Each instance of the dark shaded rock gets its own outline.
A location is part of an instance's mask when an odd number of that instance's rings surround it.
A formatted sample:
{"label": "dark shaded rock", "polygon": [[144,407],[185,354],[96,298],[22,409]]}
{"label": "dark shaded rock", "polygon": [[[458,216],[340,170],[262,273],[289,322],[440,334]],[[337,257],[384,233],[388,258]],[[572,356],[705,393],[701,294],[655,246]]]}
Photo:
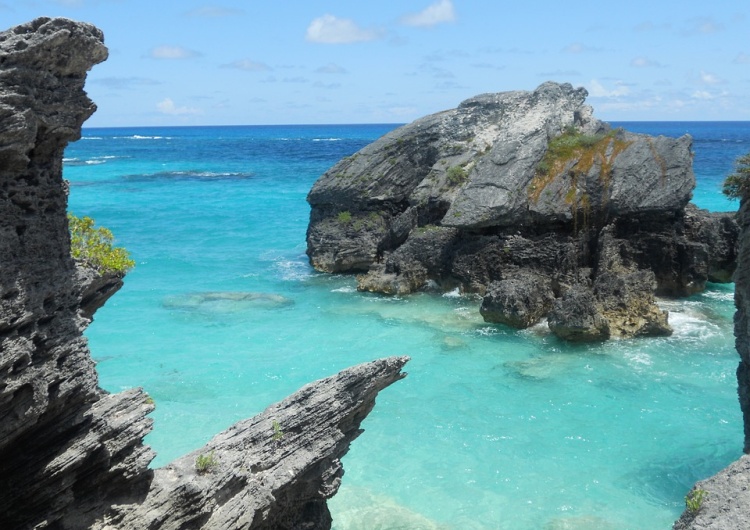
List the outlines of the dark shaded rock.
{"label": "dark shaded rock", "polygon": [[600,308],[601,313],[608,323],[610,337],[667,336],[672,334],[672,330],[668,323],[668,315],[667,311],[659,309],[655,302],[654,291],[656,284],[654,273],[645,269],[631,272],[605,272],[597,275],[594,285],[594,294]]}
{"label": "dark shaded rock", "polygon": [[744,452],[750,454],[750,200],[745,199],[742,202],[739,214],[740,233],[738,265],[734,275],[735,289],[735,301],[736,311],[734,317],[734,323],[735,345],[740,357],[740,361],[737,371],[739,400],[744,419]]}
{"label": "dark shaded rock", "polygon": [[[401,369],[408,358],[396,357],[363,364],[306,387],[255,418],[241,422],[214,438],[205,448],[157,471],[147,468],[154,455],[142,438],[151,430],[153,403],[139,388],[111,395],[101,390],[83,332],[95,312],[122,284],[121,277],[102,275],[74,261],[70,253],[70,237],[66,215],[67,191],[62,175],[62,153],[68,142],[79,138],[82,122],[96,109],[83,90],[87,69],[107,57],[101,32],[92,26],[63,19],[41,18],[0,34],[0,337],[0,529],[51,528],[58,530],[99,529],[256,528],[330,528],[330,516],[325,501],[336,492],[343,471],[340,459],[360,432],[359,425],[372,408],[378,391],[402,377]],[[218,462],[209,472],[197,474],[195,454],[213,454]]]}
{"label": "dark shaded rock", "polygon": [[[306,248],[311,263],[317,270],[362,273],[357,282],[361,290],[403,294],[422,288],[427,283],[484,294],[489,286],[525,270],[544,276],[558,296],[576,285],[590,285],[598,275],[610,272],[652,271],[657,295],[686,296],[703,290],[707,281],[729,281],[735,262],[737,229],[732,214],[711,214],[688,204],[696,181],[692,171],[691,138],[650,137],[613,129],[593,117],[592,109],[584,104],[586,90],[548,81],[531,92],[520,91],[481,95],[462,102],[457,108],[419,119],[390,133],[336,164],[315,183],[307,198],[312,207]],[[642,301],[626,315],[608,310],[613,319],[612,336],[667,333],[666,321],[650,295],[632,285],[643,295],[629,299]],[[424,231],[453,229],[449,238],[438,232],[426,240]],[[379,224],[368,227],[362,221],[377,211]],[[607,291],[603,288],[598,296],[600,304]],[[624,303],[614,298],[609,305]]]}
{"label": "dark shaded rock", "polygon": [[590,342],[614,338],[622,338],[644,336],[671,336],[672,330],[668,323],[668,313],[658,308],[653,295],[655,280],[652,271],[637,271],[605,272],[597,275],[592,289],[582,284],[575,286],[556,301],[548,317],[549,326],[552,332],[564,339],[577,342]]}
{"label": "dark shaded rock", "polygon": [[483,299],[480,311],[485,321],[504,324],[516,328],[523,329],[538,323],[549,311],[555,298],[549,280],[543,276],[524,271],[520,271],[508,278],[500,281],[491,283]]}
{"label": "dark shaded rock", "polygon": [[[735,346],[740,357],[737,373],[739,403],[743,415],[744,435],[744,453],[750,453],[750,201],[746,196],[741,202],[737,220],[739,235],[736,247],[726,242],[715,244],[716,256],[712,256],[712,275],[722,277],[732,268],[726,264],[733,252],[737,252],[736,269],[734,273],[736,311],[734,317]],[[674,530],[736,530],[750,528],[750,458],[747,454],[713,476],[697,483],[688,495],[699,490],[704,492],[704,501],[696,512],[687,508],[673,526]],[[688,212],[689,216],[695,214],[699,218],[690,223],[694,230],[699,233],[701,238],[730,239],[727,235],[734,232],[735,221],[732,215],[705,217],[702,211]]]}
{"label": "dark shaded rock", "polygon": [[390,294],[405,294],[424,288],[429,280],[440,281],[445,271],[449,269],[452,248],[457,237],[457,230],[450,228],[431,226],[415,229],[406,242],[394,252],[386,256],[384,265],[374,265],[366,275],[358,276],[358,290],[380,292]]}
{"label": "dark shaded rock", "polygon": [[78,277],[77,282],[82,286],[82,290],[80,306],[81,316],[89,320],[93,320],[93,316],[96,311],[105,304],[107,300],[119,290],[123,285],[123,275],[119,273],[108,272],[103,273],[95,269],[80,262],[76,263]]}
{"label": "dark shaded rock", "polygon": [[710,212],[690,204],[685,210],[685,219],[686,233],[689,240],[699,242],[706,246],[708,255],[708,264],[706,277],[708,282],[724,283],[731,282],[737,263],[738,254],[739,226],[736,212]]}
{"label": "dark shaded rock", "polygon": [[549,328],[559,337],[572,342],[596,342],[610,338],[609,321],[603,316],[593,292],[590,288],[580,285],[572,288],[555,301],[552,309],[547,316]]}

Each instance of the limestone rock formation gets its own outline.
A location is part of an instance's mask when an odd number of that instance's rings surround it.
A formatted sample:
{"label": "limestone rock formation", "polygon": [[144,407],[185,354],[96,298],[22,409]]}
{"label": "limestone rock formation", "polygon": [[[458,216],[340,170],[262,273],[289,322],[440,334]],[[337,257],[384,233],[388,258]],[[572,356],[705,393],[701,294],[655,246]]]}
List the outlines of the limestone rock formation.
{"label": "limestone rock formation", "polygon": [[[736,311],[734,317],[735,345],[740,357],[737,373],[739,403],[743,415],[744,435],[744,455],[714,476],[697,483],[688,495],[703,491],[703,500],[698,506],[697,510],[686,509],[678,521],[672,527],[676,530],[737,530],[750,528],[750,440],[750,197],[743,197],[739,213],[739,244],[736,270],[734,274]],[[712,232],[725,226],[723,219],[718,219],[711,227],[699,227]]]}
{"label": "limestone rock formation", "polygon": [[[96,309],[121,286],[121,277],[99,275],[72,260],[66,212],[67,190],[62,178],[63,151],[68,142],[79,139],[81,124],[96,109],[83,90],[87,70],[107,57],[101,32],[92,26],[63,19],[40,18],[0,34],[0,343],[0,528],[108,529],[233,528],[330,528],[330,516],[324,501],[336,492],[342,472],[340,458],[360,433],[359,424],[373,406],[378,391],[400,378],[406,358],[389,358],[354,367],[305,388],[255,418],[241,422],[213,439],[205,448],[162,469],[148,470],[153,453],[141,440],[152,428],[150,400],[139,388],[111,395],[99,388],[95,367],[82,333]],[[201,473],[196,468],[196,453],[214,462]]]}
{"label": "limestone rock formation", "polygon": [[697,483],[688,495],[695,495],[695,492],[703,492],[701,501],[696,501],[696,510],[686,509],[680,518],[673,526],[673,530],[744,530],[750,527],[750,512],[748,508],[750,504],[750,455],[745,455],[714,476]]}
{"label": "limestone rock formation", "polygon": [[524,271],[520,271],[507,279],[491,283],[483,300],[480,311],[485,321],[500,323],[517,328],[526,328],[535,324],[540,321],[542,317],[548,313],[554,301],[554,294],[550,282],[543,276]]}
{"label": "limestone rock formation", "polygon": [[[584,89],[548,82],[531,92],[517,91],[477,96],[461,103],[458,108],[422,118],[390,133],[332,167],[315,184],[307,197],[311,207],[307,252],[313,267],[324,272],[357,272],[359,289],[389,293],[407,293],[423,288],[427,282],[487,295],[484,312],[489,320],[521,327],[531,325],[553,306],[548,300],[550,289],[559,302],[571,288],[598,288],[598,300],[612,312],[621,299],[604,300],[605,294],[618,292],[617,286],[606,286],[607,272],[634,274],[644,271],[654,275],[656,294],[683,296],[701,291],[707,281],[729,281],[735,262],[737,229],[733,217],[708,213],[688,204],[696,181],[692,171],[691,138],[650,137],[613,129],[593,116]],[[610,336],[661,334],[669,329],[653,298],[654,289],[643,291],[636,309],[613,319],[622,321]],[[529,275],[546,279],[542,282],[520,282]],[[608,267],[612,258],[618,270]]]}

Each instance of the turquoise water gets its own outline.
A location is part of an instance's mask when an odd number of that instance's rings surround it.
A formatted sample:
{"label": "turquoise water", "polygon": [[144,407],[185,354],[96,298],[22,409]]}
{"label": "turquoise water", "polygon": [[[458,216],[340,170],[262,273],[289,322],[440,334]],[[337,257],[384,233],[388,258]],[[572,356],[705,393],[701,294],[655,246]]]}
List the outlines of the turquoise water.
{"label": "turquoise water", "polygon": [[[478,315],[479,300],[455,293],[386,297],[356,292],[353,277],[317,274],[307,264],[304,239],[309,211],[304,198],[315,179],[329,167],[394,126],[346,126],[90,129],[66,151],[65,177],[71,182],[70,209],[110,227],[137,262],[123,289],[100,310],[87,333],[104,389],[115,391],[141,385],[156,399],[155,428],[146,440],[157,452],[156,467],[196,448],[236,421],[254,414],[308,382],[357,363],[388,355],[410,354],[409,376],[383,392],[344,461],[346,474],[339,494],[330,502],[336,529],[667,529],[682,511],[684,495],[694,481],[717,471],[741,454],[742,429],[734,372],[738,360],[732,340],[732,285],[715,285],[688,300],[663,300],[676,331],[670,338],[617,341],[595,346],[572,346],[558,341],[542,326],[520,332],[484,323]],[[711,209],[737,208],[717,192],[735,157],[750,150],[750,124],[636,123],[626,128],[673,135],[689,131],[695,135],[696,203]]]}

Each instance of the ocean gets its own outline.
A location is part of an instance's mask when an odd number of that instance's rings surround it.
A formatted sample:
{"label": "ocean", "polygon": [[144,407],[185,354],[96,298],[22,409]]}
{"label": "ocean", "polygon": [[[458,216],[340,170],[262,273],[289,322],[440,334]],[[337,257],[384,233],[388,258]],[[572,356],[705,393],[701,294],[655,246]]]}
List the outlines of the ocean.
{"label": "ocean", "polygon": [[[742,454],[742,424],[734,376],[738,360],[732,335],[733,285],[710,285],[704,293],[680,300],[660,300],[676,333],[667,338],[623,340],[594,345],[570,345],[558,340],[542,325],[521,332],[481,321],[478,298],[454,292],[390,297],[357,292],[353,276],[315,273],[305,257],[305,232],[310,211],[304,198],[319,174],[393,128],[395,124],[226,127],[90,128],[65,151],[64,176],[70,183],[70,211],[109,227],[137,264],[122,288],[97,314],[86,334],[105,390],[116,392],[141,385],[155,400],[154,429],[145,441],[159,453],[152,466],[159,466],[204,444],[210,437],[239,420],[255,414],[309,382],[361,362],[390,355],[411,355],[407,378],[384,390],[344,460],[345,474],[339,494],[329,502],[337,530],[408,529],[611,529],[668,529],[684,508],[684,496],[695,481],[717,472]],[[639,133],[694,136],[695,203],[718,212],[738,208],[719,191],[736,158],[750,151],[750,122],[631,122],[613,124]]]}

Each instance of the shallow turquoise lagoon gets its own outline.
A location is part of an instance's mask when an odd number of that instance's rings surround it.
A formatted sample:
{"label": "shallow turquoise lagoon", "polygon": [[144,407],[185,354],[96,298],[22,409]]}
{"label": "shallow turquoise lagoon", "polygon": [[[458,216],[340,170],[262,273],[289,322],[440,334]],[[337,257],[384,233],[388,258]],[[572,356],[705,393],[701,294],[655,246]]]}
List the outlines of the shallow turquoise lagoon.
{"label": "shallow turquoise lagoon", "polygon": [[[110,227],[137,262],[123,289],[100,310],[87,333],[104,388],[114,391],[141,385],[156,399],[155,428],[146,440],[158,452],[155,467],[196,448],[237,420],[253,415],[307,383],[357,363],[389,355],[410,355],[409,376],[384,391],[344,462],[346,474],[339,494],[330,502],[336,529],[668,529],[684,508],[683,496],[695,481],[721,469],[741,453],[742,428],[734,372],[738,360],[732,337],[732,285],[711,285],[706,292],[686,300],[663,300],[676,334],[669,338],[617,341],[595,346],[570,346],[552,337],[543,325],[520,332],[482,322],[476,298],[452,293],[423,293],[401,298],[358,293],[352,277],[317,274],[307,264],[304,238],[309,211],[304,197],[319,173],[393,127],[384,125],[226,128],[94,129],[66,152],[65,177],[71,181],[71,210]],[[696,142],[697,204],[718,210],[731,206],[716,191],[735,157],[750,150],[750,125],[730,127],[676,124],[630,124],[674,135],[691,126],[706,137]]]}

